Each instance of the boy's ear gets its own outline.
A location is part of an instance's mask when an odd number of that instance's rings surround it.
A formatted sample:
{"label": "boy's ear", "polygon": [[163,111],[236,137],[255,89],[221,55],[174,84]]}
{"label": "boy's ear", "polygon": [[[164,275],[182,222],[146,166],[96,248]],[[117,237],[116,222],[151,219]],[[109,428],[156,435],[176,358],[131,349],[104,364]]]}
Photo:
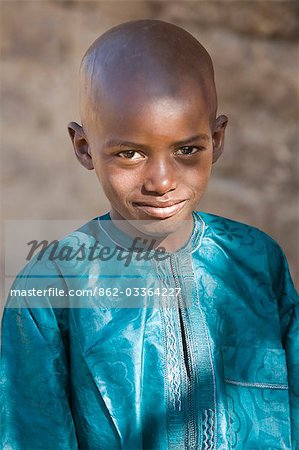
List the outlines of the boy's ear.
{"label": "boy's ear", "polygon": [[89,145],[86,139],[84,131],[82,127],[75,122],[70,122],[68,125],[68,130],[70,137],[72,141],[76,156],[79,161],[86,169],[90,170],[94,169],[92,158],[90,152]]}
{"label": "boy's ear", "polygon": [[224,115],[220,115],[216,120],[215,122],[215,126],[212,138],[213,144],[213,158],[212,163],[215,163],[223,152],[225,131],[228,122],[228,118]]}

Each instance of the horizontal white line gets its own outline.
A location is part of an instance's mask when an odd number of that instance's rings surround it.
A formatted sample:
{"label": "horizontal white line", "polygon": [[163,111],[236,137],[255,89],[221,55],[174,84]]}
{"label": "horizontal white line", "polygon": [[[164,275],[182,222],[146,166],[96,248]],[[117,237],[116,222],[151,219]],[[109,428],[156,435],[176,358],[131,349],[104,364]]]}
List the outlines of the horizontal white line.
{"label": "horizontal white line", "polygon": [[226,383],[240,386],[249,387],[267,388],[274,389],[279,389],[286,390],[288,389],[288,385],[282,384],[262,383],[242,382],[228,379],[224,379]]}

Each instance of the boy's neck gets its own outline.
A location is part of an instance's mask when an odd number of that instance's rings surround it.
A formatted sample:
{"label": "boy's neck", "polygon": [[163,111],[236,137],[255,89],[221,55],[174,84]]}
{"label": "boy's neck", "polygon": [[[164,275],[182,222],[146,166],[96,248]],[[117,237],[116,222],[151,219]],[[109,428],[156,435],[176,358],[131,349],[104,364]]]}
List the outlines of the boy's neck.
{"label": "boy's neck", "polygon": [[189,220],[185,220],[180,223],[177,229],[173,232],[167,235],[159,236],[155,235],[147,234],[134,227],[129,221],[122,218],[112,210],[109,213],[112,220],[115,226],[125,233],[132,237],[133,239],[138,237],[142,240],[147,240],[147,245],[152,244],[152,248],[160,247],[164,247],[166,251],[171,253],[176,251],[185,246],[185,245],[191,237],[194,225],[194,220],[192,216]]}

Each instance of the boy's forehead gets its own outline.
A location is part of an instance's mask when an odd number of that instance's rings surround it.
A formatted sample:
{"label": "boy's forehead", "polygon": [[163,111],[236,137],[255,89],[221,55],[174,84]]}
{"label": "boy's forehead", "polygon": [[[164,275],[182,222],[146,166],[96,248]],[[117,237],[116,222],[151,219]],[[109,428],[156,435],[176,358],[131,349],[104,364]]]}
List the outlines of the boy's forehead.
{"label": "boy's forehead", "polygon": [[159,98],[192,96],[196,92],[201,94],[212,111],[216,114],[217,103],[212,62],[208,53],[194,37],[184,30],[172,24],[155,20],[140,20],[122,24],[111,29],[95,41],[85,54],[81,66],[81,84],[80,88],[81,108],[83,122],[88,110],[110,105],[115,107],[132,103],[140,103]]}

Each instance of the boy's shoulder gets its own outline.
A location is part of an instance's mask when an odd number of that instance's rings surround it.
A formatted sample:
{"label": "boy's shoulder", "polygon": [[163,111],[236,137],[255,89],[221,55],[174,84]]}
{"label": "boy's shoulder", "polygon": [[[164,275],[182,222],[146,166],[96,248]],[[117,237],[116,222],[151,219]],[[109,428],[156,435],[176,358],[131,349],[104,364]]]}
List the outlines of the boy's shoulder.
{"label": "boy's shoulder", "polygon": [[84,283],[84,271],[87,265],[87,251],[94,243],[97,239],[98,227],[98,218],[92,219],[60,238],[52,241],[45,239],[39,242],[36,241],[36,248],[32,252],[28,254],[23,266],[16,274],[13,283],[9,283],[5,307],[9,313],[17,314],[20,317],[26,318],[35,317],[37,322],[48,328],[55,328],[56,319],[52,310],[64,311],[62,310],[68,307],[68,296],[66,295],[69,290],[69,285],[74,285],[73,280],[76,280],[79,287]]}
{"label": "boy's shoulder", "polygon": [[[34,287],[38,288],[43,287],[48,284],[56,283],[62,285],[67,274],[71,275],[72,270],[78,265],[86,260],[85,256],[87,248],[88,250],[97,238],[97,217],[89,221],[60,238],[50,241],[45,238],[41,241],[35,241],[26,256],[23,266],[17,273],[12,287],[16,286],[20,289],[30,289]],[[77,273],[81,270],[77,267]]]}
{"label": "boy's shoulder", "polygon": [[196,211],[196,215],[201,217],[205,224],[213,229],[217,229],[219,231],[223,229],[234,231],[234,229],[242,229],[246,231],[252,230],[254,232],[260,232],[265,233],[258,228],[249,224],[235,220],[231,218],[222,216],[208,212],[202,211]]}
{"label": "boy's shoulder", "polygon": [[[26,276],[35,271],[37,267],[49,274],[53,271],[59,271],[59,267],[65,262],[69,269],[72,265],[72,261],[80,261],[85,259],[84,256],[86,252],[95,242],[99,242],[100,235],[98,221],[99,217],[95,217],[82,225],[76,228],[60,238],[50,241],[45,239],[41,242],[37,242],[36,246],[31,251],[29,255],[29,261],[23,268],[21,272]],[[102,216],[106,217],[107,215]]]}
{"label": "boy's shoulder", "polygon": [[266,232],[255,226],[242,222],[226,217],[202,211],[197,211],[196,214],[199,219],[203,221],[205,230],[204,231],[204,236],[209,237],[217,238],[223,241],[227,241],[229,243],[247,246],[253,246],[262,244],[274,249],[275,248],[281,252],[281,248],[277,241],[270,235]]}
{"label": "boy's shoulder", "polygon": [[286,276],[290,279],[288,262],[285,254],[279,243],[267,233],[257,227],[225,217],[205,212],[198,211],[196,214],[199,220],[203,221],[204,225],[203,242],[202,251],[211,250],[213,256],[218,251],[226,256],[232,265],[235,261],[240,266],[247,267],[250,272],[256,275],[263,272],[275,286],[281,282],[282,277]]}

